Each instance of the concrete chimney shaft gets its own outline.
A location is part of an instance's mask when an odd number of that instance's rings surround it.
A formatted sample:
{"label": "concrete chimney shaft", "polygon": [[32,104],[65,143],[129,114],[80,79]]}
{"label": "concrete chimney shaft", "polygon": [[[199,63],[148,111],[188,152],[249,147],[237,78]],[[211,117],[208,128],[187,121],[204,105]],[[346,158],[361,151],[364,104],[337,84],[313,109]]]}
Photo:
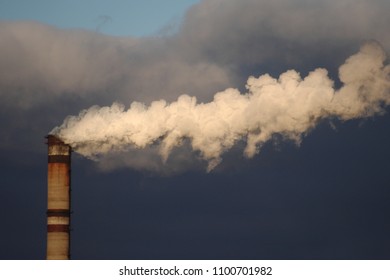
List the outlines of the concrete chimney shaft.
{"label": "concrete chimney shaft", "polygon": [[48,153],[48,199],[47,222],[47,259],[70,259],[70,196],[71,186],[70,182],[71,160],[71,147],[53,135],[47,135]]}

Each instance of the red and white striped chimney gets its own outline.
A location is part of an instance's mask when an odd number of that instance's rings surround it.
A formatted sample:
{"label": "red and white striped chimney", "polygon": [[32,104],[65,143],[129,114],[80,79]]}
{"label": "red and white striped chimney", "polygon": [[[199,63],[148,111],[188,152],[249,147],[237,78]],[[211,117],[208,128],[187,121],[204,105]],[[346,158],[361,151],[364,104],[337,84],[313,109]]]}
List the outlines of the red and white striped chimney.
{"label": "red and white striped chimney", "polygon": [[48,155],[48,199],[47,222],[47,259],[70,259],[70,198],[71,186],[70,182],[71,160],[71,147],[53,135],[47,135]]}

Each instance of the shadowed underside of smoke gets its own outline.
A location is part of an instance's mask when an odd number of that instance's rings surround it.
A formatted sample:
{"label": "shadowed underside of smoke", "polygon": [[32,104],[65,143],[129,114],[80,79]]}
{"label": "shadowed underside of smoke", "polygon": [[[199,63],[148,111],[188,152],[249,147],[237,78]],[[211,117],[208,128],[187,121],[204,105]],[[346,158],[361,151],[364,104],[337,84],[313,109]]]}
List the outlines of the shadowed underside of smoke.
{"label": "shadowed underside of smoke", "polygon": [[[315,127],[320,120],[332,117],[345,121],[350,119],[363,118],[383,113],[385,108],[390,102],[390,66],[386,65],[386,54],[378,43],[371,42],[362,46],[359,52],[349,57],[339,69],[339,76],[342,86],[336,90],[327,70],[320,68],[316,69],[303,78],[298,72],[290,69],[275,79],[267,74],[257,77],[249,77],[246,87],[247,93],[241,93],[236,89],[230,88],[216,94],[210,103],[198,103],[196,97],[182,95],[175,102],[169,103],[163,100],[154,101],[148,106],[134,101],[127,110],[123,104],[115,103],[108,107],[95,106],[83,111],[77,116],[68,116],[61,126],[54,128],[51,133],[56,135],[72,146],[75,151],[89,158],[101,159],[107,156],[111,158],[124,152],[137,151],[137,159],[123,164],[138,169],[149,169],[156,170],[156,153],[160,159],[158,166],[168,161],[173,149],[182,146],[184,140],[200,158],[208,162],[207,170],[210,171],[220,163],[222,154],[240,142],[245,141],[244,155],[249,158],[258,153],[262,145],[276,134],[299,143],[303,135]],[[142,159],[142,150],[146,152]]]}

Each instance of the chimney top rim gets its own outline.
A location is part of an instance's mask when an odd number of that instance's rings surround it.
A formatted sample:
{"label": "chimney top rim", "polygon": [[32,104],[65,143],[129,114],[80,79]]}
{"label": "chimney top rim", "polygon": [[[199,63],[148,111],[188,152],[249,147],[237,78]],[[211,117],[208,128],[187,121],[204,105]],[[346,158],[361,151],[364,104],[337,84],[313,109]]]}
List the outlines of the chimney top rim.
{"label": "chimney top rim", "polygon": [[59,138],[55,135],[50,134],[45,137],[47,139],[47,143],[46,144],[50,146],[53,145],[59,145],[68,146],[70,145],[66,144]]}

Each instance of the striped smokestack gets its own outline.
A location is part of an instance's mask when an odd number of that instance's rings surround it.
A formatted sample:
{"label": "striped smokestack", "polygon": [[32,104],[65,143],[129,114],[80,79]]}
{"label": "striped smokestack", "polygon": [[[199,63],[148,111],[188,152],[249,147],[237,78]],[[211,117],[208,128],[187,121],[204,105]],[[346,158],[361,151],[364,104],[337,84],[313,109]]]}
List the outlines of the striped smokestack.
{"label": "striped smokestack", "polygon": [[48,199],[47,222],[47,259],[70,259],[70,253],[70,179],[71,147],[53,135],[47,135],[48,155]]}

